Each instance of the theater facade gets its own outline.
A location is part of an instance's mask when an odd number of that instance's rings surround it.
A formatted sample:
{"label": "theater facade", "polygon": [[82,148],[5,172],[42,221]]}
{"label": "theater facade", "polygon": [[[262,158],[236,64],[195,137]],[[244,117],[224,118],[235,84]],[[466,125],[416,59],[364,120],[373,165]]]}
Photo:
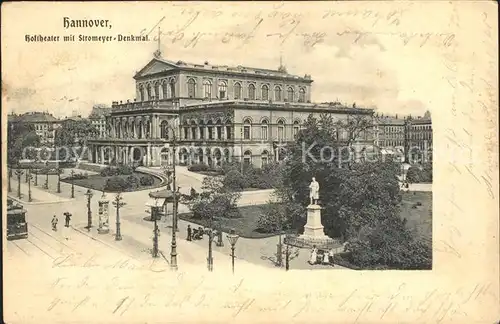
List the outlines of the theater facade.
{"label": "theater facade", "polygon": [[[373,110],[333,104],[311,104],[311,88],[313,81],[310,75],[299,76],[290,74],[281,66],[276,70],[245,67],[241,66],[234,67],[210,65],[208,61],[203,64],[191,64],[180,61],[168,61],[157,54],[151,61],[134,76],[136,83],[135,99],[112,103],[111,113],[106,117],[106,137],[89,140],[90,162],[102,164],[132,164],[148,166],[171,165],[175,140],[176,161],[183,166],[201,162],[215,167],[226,161],[240,161],[260,167],[273,160],[278,161],[284,159],[283,148],[286,142],[293,141],[303,122],[310,114],[319,115],[323,113],[330,113],[337,119],[344,119],[354,115],[373,116]],[[368,136],[364,136],[359,144],[374,143]]]}

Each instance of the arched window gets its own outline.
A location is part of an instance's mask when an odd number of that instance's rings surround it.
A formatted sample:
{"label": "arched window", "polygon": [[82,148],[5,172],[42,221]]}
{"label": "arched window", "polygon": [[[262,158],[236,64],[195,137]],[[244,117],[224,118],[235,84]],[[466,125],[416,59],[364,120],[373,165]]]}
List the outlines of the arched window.
{"label": "arched window", "polygon": [[268,140],[268,121],[264,119],[261,123],[261,140]]}
{"label": "arched window", "polygon": [[297,121],[294,121],[293,128],[293,133],[295,139],[298,134],[300,128],[299,121],[295,120]]}
{"label": "arched window", "polygon": [[170,92],[169,90],[170,98],[175,98],[176,91],[175,90],[175,80],[173,79],[171,80],[170,81],[169,86]]}
{"label": "arched window", "polygon": [[169,86],[165,81],[162,85],[162,89],[163,99],[166,99],[170,97],[169,90]]}
{"label": "arched window", "polygon": [[212,89],[212,84],[209,80],[205,80],[203,83],[204,93],[204,98],[207,99],[211,99]]}
{"label": "arched window", "polygon": [[293,102],[294,100],[294,89],[291,87],[289,87],[287,91],[287,99],[289,102]]}
{"label": "arched window", "polygon": [[268,151],[266,150],[264,150],[261,155],[261,160],[262,166],[264,166],[268,164]]}
{"label": "arched window", "polygon": [[195,92],[196,84],[193,78],[189,79],[187,83],[188,89],[188,97],[191,98],[195,98],[196,90]]}
{"label": "arched window", "polygon": [[147,99],[148,101],[152,100],[152,89],[151,84],[148,84],[147,87]]}
{"label": "arched window", "polygon": [[283,141],[285,136],[285,124],[283,120],[279,120],[278,123],[278,141]]}
{"label": "arched window", "polygon": [[245,166],[250,166],[252,157],[252,155],[251,151],[248,150],[244,152],[243,162]]}
{"label": "arched window", "polygon": [[255,100],[255,85],[251,84],[250,84],[248,88],[249,93],[249,97],[248,95],[249,100]]}
{"label": "arched window", "polygon": [[[191,139],[197,139],[196,133],[197,131],[197,126],[195,121],[191,121]],[[203,138],[203,133],[204,133],[201,123],[200,125],[199,138]]]}
{"label": "arched window", "polygon": [[251,138],[251,122],[249,119],[245,119],[243,123],[243,139],[248,140],[252,139]]}
{"label": "arched window", "polygon": [[166,121],[162,121],[160,125],[160,130],[161,138],[166,139],[170,138],[169,137],[168,135],[169,133],[168,122]]}
{"label": "arched window", "polygon": [[213,140],[214,138],[213,124],[211,120],[210,119],[207,123],[208,138],[209,140]]}
{"label": "arched window", "polygon": [[263,85],[262,88],[262,100],[269,100],[269,87],[267,85]]}
{"label": "arched window", "polygon": [[281,101],[282,99],[282,92],[281,87],[277,86],[276,86],[274,90],[275,96],[275,101]]}
{"label": "arched window", "polygon": [[160,98],[160,83],[158,82],[157,81],[154,85],[154,90],[155,88],[154,92],[155,90],[154,97],[157,100],[161,99]]}
{"label": "arched window", "polygon": [[220,81],[218,85],[219,99],[226,99],[227,95],[227,83],[224,81]]}
{"label": "arched window", "polygon": [[140,101],[145,101],[145,95],[144,88],[142,85],[139,87],[139,91]]}
{"label": "arched window", "polygon": [[242,88],[240,83],[235,83],[234,86],[234,99],[241,99],[241,96]]}
{"label": "arched window", "polygon": [[215,130],[216,130],[215,136],[218,140],[222,139],[223,135],[223,128],[221,119],[218,119],[216,122]]}
{"label": "arched window", "polygon": [[299,93],[299,102],[305,102],[305,90],[304,88],[300,88]]}

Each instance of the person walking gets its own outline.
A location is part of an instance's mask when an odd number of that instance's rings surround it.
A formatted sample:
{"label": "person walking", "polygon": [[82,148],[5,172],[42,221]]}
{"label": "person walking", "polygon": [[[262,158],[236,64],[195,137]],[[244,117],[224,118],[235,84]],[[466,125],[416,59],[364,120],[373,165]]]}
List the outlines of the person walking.
{"label": "person walking", "polygon": [[65,227],[69,227],[70,226],[71,214],[68,212],[66,212],[64,213],[65,217]]}
{"label": "person walking", "polygon": [[192,230],[190,225],[188,225],[187,230],[187,241],[191,241],[192,239]]}
{"label": "person walking", "polygon": [[52,226],[52,230],[55,231],[57,231],[57,227],[58,219],[56,216],[57,215],[54,215],[52,220],[51,222]]}

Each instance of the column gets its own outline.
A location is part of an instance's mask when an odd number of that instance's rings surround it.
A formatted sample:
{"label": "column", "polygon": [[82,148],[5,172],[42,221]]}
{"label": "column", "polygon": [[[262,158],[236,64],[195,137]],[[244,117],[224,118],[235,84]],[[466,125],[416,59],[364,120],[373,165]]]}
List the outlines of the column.
{"label": "column", "polygon": [[100,164],[104,164],[104,147],[100,147]]}
{"label": "column", "polygon": [[148,143],[146,150],[146,161],[145,165],[147,166],[151,166],[151,161],[150,157],[151,158],[150,154],[151,152],[151,148],[149,144]]}

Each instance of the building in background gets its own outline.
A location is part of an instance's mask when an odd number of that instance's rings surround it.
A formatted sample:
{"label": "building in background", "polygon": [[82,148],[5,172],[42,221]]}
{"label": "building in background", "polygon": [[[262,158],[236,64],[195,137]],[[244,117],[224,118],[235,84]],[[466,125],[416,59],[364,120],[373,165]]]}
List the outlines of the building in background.
{"label": "building in background", "polygon": [[53,116],[47,112],[28,112],[23,114],[18,115],[12,114],[8,115],[8,123],[24,122],[33,125],[36,133],[39,136],[41,145],[51,147],[54,145],[55,136],[55,132],[57,128],[61,126],[61,121]]}
{"label": "building in background", "polygon": [[98,132],[97,137],[100,138],[105,138],[106,136],[106,117],[110,115],[111,111],[110,107],[108,107],[104,105],[94,105],[90,114],[88,118],[97,130]]}
{"label": "building in background", "polygon": [[[345,119],[354,115],[372,118],[373,110],[346,106],[338,104],[311,104],[311,86],[313,82],[310,75],[300,76],[289,74],[282,65],[276,70],[240,66],[234,67],[208,64],[193,64],[165,60],[157,52],[154,58],[134,76],[136,83],[136,99],[112,103],[111,114],[106,117],[107,137],[89,140],[90,162],[104,164],[129,163],[133,161],[141,165],[154,166],[170,164],[172,159],[173,128],[177,136],[176,160],[183,164],[205,163],[211,166],[218,166],[224,161],[240,161],[260,167],[273,160],[278,161],[284,159],[283,144],[294,139],[304,121],[311,113],[318,116],[323,113],[333,114],[335,119]],[[374,140],[367,135],[357,141],[353,149],[359,153],[365,144],[372,145]]]}
{"label": "building in background", "polygon": [[382,155],[391,156],[395,157],[398,161],[404,159],[405,146],[405,119],[400,117],[397,115],[391,116],[380,114],[376,114],[374,118],[374,143],[375,147],[379,149]]}
{"label": "building in background", "polygon": [[409,158],[413,161],[421,164],[423,163],[432,162],[433,137],[431,116],[429,110],[422,116],[414,117],[408,116],[407,121],[408,136]]}

